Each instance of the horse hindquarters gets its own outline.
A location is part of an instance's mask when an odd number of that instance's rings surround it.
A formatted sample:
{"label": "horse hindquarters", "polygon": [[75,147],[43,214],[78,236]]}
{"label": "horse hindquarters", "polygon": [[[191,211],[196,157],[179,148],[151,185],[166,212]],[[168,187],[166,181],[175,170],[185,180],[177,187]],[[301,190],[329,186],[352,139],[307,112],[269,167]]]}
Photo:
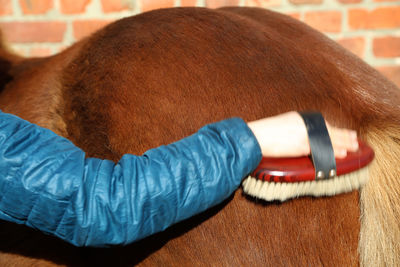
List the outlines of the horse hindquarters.
{"label": "horse hindquarters", "polygon": [[[353,75],[365,76],[365,63],[351,76],[342,69],[342,63],[359,64],[357,60],[318,33],[298,22],[276,13],[255,9],[245,9],[214,11],[203,9],[172,9],[151,12],[116,22],[93,36],[79,56],[67,70],[64,81],[65,116],[70,137],[92,156],[104,156],[115,160],[127,152],[139,154],[152,147],[168,143],[188,135],[207,123],[232,116],[238,116],[251,120],[291,110],[321,110],[328,119],[338,126],[360,128],[369,111],[361,95],[365,89],[376,102],[379,93],[372,87],[361,88]],[[240,264],[263,265],[317,265],[329,263],[348,266],[358,264],[357,246],[359,227],[358,193],[353,193],[327,199],[302,199],[279,205],[256,205],[237,192],[233,200],[186,223],[192,225],[203,222],[191,231],[183,224],[173,227],[167,232],[134,245],[138,255],[150,255],[142,261],[143,265],[163,264],[236,265]],[[374,117],[381,116],[374,111]]]}
{"label": "horse hindquarters", "polygon": [[[332,72],[339,76],[345,75],[347,80],[353,83],[349,86],[331,88],[345,95],[353,95],[353,97],[337,99],[341,109],[349,109],[349,107],[355,106],[348,114],[348,118],[352,118],[353,124],[343,121],[345,126],[358,129],[360,134],[374,149],[376,154],[375,161],[370,168],[370,180],[366,187],[361,191],[361,228],[359,246],[361,265],[366,266],[400,266],[400,247],[397,242],[400,238],[400,225],[398,221],[400,214],[399,204],[400,186],[399,182],[400,170],[398,163],[400,159],[400,108],[400,92],[398,88],[374,70],[348,53],[338,48],[332,43],[325,43],[340,53],[331,52],[326,53],[342,73]],[[236,9],[226,8],[225,10],[239,14],[256,20],[260,23],[275,24],[273,23],[282,23],[273,16],[262,16],[266,11],[251,9]],[[312,47],[309,42],[299,42],[303,47],[306,52],[307,46]],[[328,117],[330,121],[341,120],[334,117]],[[275,27],[291,27],[287,25],[281,26],[276,24]],[[334,79],[336,75],[332,75],[332,84],[335,84]],[[322,67],[321,72],[327,74],[326,70]],[[316,57],[313,63],[320,61]]]}

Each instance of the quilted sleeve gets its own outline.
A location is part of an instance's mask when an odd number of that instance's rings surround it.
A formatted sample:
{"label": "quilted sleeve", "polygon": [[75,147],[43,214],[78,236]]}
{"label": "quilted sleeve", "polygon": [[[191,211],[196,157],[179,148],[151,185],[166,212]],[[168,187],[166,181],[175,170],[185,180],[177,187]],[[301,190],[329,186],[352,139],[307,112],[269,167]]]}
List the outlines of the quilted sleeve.
{"label": "quilted sleeve", "polygon": [[54,235],[77,246],[103,246],[128,244],[165,229],[169,226],[205,210],[221,202],[236,190],[244,176],[254,169],[261,159],[260,147],[251,131],[243,120],[236,118],[226,120],[203,127],[196,133],[175,143],[150,150],[141,156],[127,154],[116,164],[111,161],[85,157],[85,153],[67,140],[50,131],[11,115],[0,112],[0,219],[26,225],[48,234]]}

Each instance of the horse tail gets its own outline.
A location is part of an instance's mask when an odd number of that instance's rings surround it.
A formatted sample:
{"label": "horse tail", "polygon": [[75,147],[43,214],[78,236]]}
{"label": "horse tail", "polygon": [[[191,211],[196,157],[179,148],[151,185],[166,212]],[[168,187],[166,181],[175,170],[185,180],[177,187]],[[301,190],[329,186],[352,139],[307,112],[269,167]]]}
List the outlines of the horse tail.
{"label": "horse tail", "polygon": [[392,120],[391,118],[390,122],[380,122],[381,125],[367,126],[364,129],[364,137],[370,145],[374,148],[375,154],[375,159],[370,168],[370,179],[366,186],[361,191],[361,222],[359,249],[360,257],[360,262],[362,266],[400,266],[400,245],[398,241],[400,238],[400,178],[400,120]]}

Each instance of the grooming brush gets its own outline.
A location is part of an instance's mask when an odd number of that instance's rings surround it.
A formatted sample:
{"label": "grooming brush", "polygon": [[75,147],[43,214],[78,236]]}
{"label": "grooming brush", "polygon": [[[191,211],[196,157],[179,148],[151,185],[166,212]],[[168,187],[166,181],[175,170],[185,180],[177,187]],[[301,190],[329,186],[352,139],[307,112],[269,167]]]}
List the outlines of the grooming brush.
{"label": "grooming brush", "polygon": [[282,201],[303,196],[312,196],[316,197],[337,195],[359,189],[368,181],[368,164],[374,159],[374,152],[368,145],[359,140],[359,149],[355,152],[349,152],[345,158],[335,160],[328,132],[326,128],[325,121],[320,113],[300,113],[306,125],[309,137],[311,152],[311,156],[292,158],[271,158],[263,157],[257,168],[243,181],[242,185],[244,193],[251,196],[268,201],[272,201],[277,200]]}

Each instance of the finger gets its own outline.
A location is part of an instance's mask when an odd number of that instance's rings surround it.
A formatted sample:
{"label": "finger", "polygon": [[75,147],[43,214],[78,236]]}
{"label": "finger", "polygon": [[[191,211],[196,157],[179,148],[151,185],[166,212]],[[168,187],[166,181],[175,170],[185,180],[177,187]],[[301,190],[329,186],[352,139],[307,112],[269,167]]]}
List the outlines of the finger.
{"label": "finger", "polygon": [[347,155],[347,151],[346,149],[342,149],[338,148],[340,149],[334,149],[334,152],[335,158],[345,158]]}
{"label": "finger", "polygon": [[353,151],[354,152],[358,150],[359,146],[357,135],[357,132],[355,131],[351,131],[350,134],[351,147],[350,151]]}
{"label": "finger", "polygon": [[357,150],[358,148],[357,134],[355,131],[346,129],[337,128],[330,126],[329,126],[328,130],[330,134],[332,142],[332,145],[337,148],[344,149],[346,149],[353,152]]}
{"label": "finger", "polygon": [[342,129],[338,129],[337,144],[339,146],[343,148],[353,152],[357,150],[358,150],[357,132],[356,134],[356,132],[352,130]]}

